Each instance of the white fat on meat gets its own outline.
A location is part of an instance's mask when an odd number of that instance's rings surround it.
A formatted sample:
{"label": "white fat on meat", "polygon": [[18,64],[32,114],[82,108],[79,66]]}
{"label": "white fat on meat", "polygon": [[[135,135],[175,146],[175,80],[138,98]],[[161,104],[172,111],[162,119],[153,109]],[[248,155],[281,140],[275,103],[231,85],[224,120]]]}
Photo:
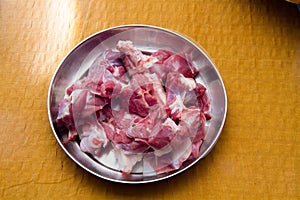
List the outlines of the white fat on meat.
{"label": "white fat on meat", "polygon": [[192,143],[190,139],[191,138],[185,137],[187,138],[175,137],[166,149],[169,149],[167,154],[159,155],[155,154],[154,152],[150,153],[144,155],[143,164],[143,174],[148,176],[150,175],[154,175],[163,173],[178,169],[181,167],[182,163],[188,159],[191,154],[192,150]]}
{"label": "white fat on meat", "polygon": [[172,165],[174,168],[175,169],[179,169],[184,161],[187,160],[190,155],[192,151],[192,143],[190,139],[191,138],[186,138],[183,140],[180,139],[182,138],[175,138],[171,143],[173,150],[171,153],[172,161]]}
{"label": "white fat on meat", "polygon": [[194,137],[198,131],[198,130],[202,123],[200,116],[201,112],[200,109],[190,109],[186,108],[182,110],[181,120],[179,123],[179,130],[183,133],[190,136],[190,137]]}
{"label": "white fat on meat", "polygon": [[78,126],[85,122],[85,118],[92,116],[95,116],[95,112],[98,110],[102,109],[106,104],[106,102],[101,100],[102,99],[96,99],[94,94],[90,93],[89,90],[85,89],[77,89],[72,92],[71,97],[72,112],[75,125]]}
{"label": "white fat on meat", "polygon": [[174,113],[179,112],[181,113],[184,107],[184,105],[182,99],[180,95],[176,95],[176,100],[170,104],[169,105],[170,111],[171,109],[171,114],[176,114]]}
{"label": "white fat on meat", "polygon": [[60,119],[64,118],[65,116],[69,116],[70,114],[70,108],[71,102],[69,100],[65,99],[64,100],[60,102],[59,106],[58,117],[57,115],[57,120]]}
{"label": "white fat on meat", "polygon": [[100,124],[96,123],[98,124],[91,124],[85,125],[82,127],[82,131],[80,134],[81,141],[80,142],[80,147],[83,152],[90,153],[93,155],[100,155],[103,147],[104,149],[107,145],[109,141],[106,136],[105,132],[103,128]]}
{"label": "white fat on meat", "polygon": [[143,155],[142,153],[138,154],[131,154],[122,150],[123,149],[114,148],[113,150],[114,156],[116,159],[116,163],[119,170],[126,174],[128,174],[132,171],[133,167],[137,164],[137,162],[141,161],[143,157]]}
{"label": "white fat on meat", "polygon": [[157,74],[146,74],[145,76],[149,78],[149,81],[153,83],[154,92],[153,96],[155,96],[159,102],[160,104],[165,105],[166,105],[166,96],[163,86],[162,88],[162,83],[158,77]]}
{"label": "white fat on meat", "polygon": [[[184,102],[188,94],[190,99],[190,97],[192,93],[189,91],[193,91],[196,87],[196,83],[194,79],[185,77],[181,74],[176,72],[170,72],[167,76],[166,84],[167,96],[167,104],[171,111],[171,115],[177,112],[181,113],[184,108],[186,107]],[[196,97],[195,94],[194,97]]]}
{"label": "white fat on meat", "polygon": [[153,66],[153,64],[157,62],[159,60],[156,58],[151,56],[145,55],[143,53],[133,46],[133,42],[131,41],[119,41],[117,44],[116,48],[121,52],[125,54],[129,59],[133,65],[129,68],[135,67],[138,68],[142,68],[147,69]]}

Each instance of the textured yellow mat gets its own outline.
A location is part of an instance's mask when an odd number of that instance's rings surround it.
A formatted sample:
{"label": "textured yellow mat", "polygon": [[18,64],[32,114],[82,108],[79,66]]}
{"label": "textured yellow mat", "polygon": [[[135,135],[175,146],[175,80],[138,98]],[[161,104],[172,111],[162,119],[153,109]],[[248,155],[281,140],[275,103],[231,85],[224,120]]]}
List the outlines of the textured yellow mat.
{"label": "textured yellow mat", "polygon": [[[0,5],[0,134],[0,199],[156,199],[300,199],[300,43],[300,14],[294,4],[285,1],[235,0],[146,0],[89,0],[29,1],[1,0]],[[59,63],[71,48],[84,38],[98,31],[112,26],[139,23],[160,26],[180,33],[190,38],[203,47],[216,64],[226,86],[228,97],[228,112],[226,124],[219,140],[213,151],[204,159],[187,171],[175,177],[161,182],[145,185],[121,185],[102,180],[84,171],[69,159],[57,143],[48,124],[46,101],[50,80]]]}

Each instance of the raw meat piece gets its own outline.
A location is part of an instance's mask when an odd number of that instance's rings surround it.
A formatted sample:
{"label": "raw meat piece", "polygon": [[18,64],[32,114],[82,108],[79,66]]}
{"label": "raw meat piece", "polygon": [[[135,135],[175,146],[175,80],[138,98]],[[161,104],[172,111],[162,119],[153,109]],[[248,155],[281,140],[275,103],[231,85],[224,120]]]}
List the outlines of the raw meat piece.
{"label": "raw meat piece", "polygon": [[69,131],[69,141],[74,140],[79,136],[81,150],[98,158],[112,156],[115,169],[123,171],[123,175],[130,173],[134,166],[143,165],[143,174],[159,174],[179,169],[186,160],[198,158],[200,147],[206,135],[205,126],[206,120],[210,118],[209,110],[210,104],[206,88],[194,79],[199,72],[188,60],[187,56],[183,54],[176,54],[170,51],[162,49],[146,55],[133,46],[132,41],[119,41],[116,47],[119,51],[106,50],[96,58],[85,77],[76,81],[66,90],[64,99],[60,102],[57,123],[66,126]]}
{"label": "raw meat piece", "polygon": [[[100,54],[93,63],[89,70],[87,78],[88,79],[94,82],[98,82],[100,78],[98,77],[103,78],[103,76],[104,70],[109,69],[112,75],[112,77],[119,78],[123,75],[124,75],[125,72],[122,61],[122,56],[120,52],[116,52],[109,49]],[[104,78],[103,82],[107,81]]]}
{"label": "raw meat piece", "polygon": [[78,89],[74,91],[73,91],[71,95],[72,117],[73,115],[74,122],[76,126],[79,126],[85,123],[85,118],[95,114],[95,112],[101,109],[106,105],[108,104],[108,99],[100,97],[97,97],[91,93],[86,89]]}
{"label": "raw meat piece", "polygon": [[193,144],[192,145],[192,156],[193,158],[197,158],[199,154],[199,148],[205,138],[206,134],[205,133],[205,125],[206,119],[204,115],[200,110],[201,109],[184,109],[181,116],[181,120],[179,123],[178,127],[180,134],[182,134],[191,138]]}
{"label": "raw meat piece", "polygon": [[206,118],[209,119],[211,118],[211,116],[209,112],[210,104],[209,99],[206,92],[206,89],[202,84],[198,83],[196,85],[195,91],[195,95],[196,93],[198,105],[200,109],[205,115]]}
{"label": "raw meat piece", "polygon": [[148,71],[148,67],[149,69],[156,61],[157,63],[157,58],[151,56],[145,55],[140,51],[136,49],[131,41],[119,41],[117,44],[116,48],[121,52],[125,54],[125,56],[123,59],[124,64],[129,74],[129,75],[133,75],[137,73],[142,73]]}
{"label": "raw meat piece", "polygon": [[81,79],[76,81],[70,86],[66,89],[66,94],[65,98],[66,98],[71,95],[72,92],[77,89],[82,89],[86,87],[86,83],[87,81],[86,77],[85,77]]}
{"label": "raw meat piece", "polygon": [[133,76],[131,80],[132,89],[135,89],[139,87],[142,87],[153,84],[152,96],[154,96],[157,100],[159,104],[165,105],[166,101],[166,98],[164,89],[161,82],[156,74],[137,74]]}
{"label": "raw meat piece", "polygon": [[196,134],[194,138],[193,139],[192,150],[192,154],[191,154],[189,159],[191,159],[198,158],[199,154],[200,147],[203,142],[205,139],[206,135],[205,126],[206,121],[206,117],[201,111],[200,116],[200,125]]}
{"label": "raw meat piece", "polygon": [[129,153],[143,153],[148,147],[148,145],[144,142],[141,140],[136,140],[136,138],[130,137],[127,134],[126,130],[117,128],[113,125],[108,123],[102,122],[107,137],[114,145],[116,147],[119,149],[121,149]]}
{"label": "raw meat piece", "polygon": [[181,74],[176,72],[170,72],[168,74],[165,87],[166,89],[167,104],[166,109],[169,116],[175,121],[181,120],[180,119],[182,110],[186,107],[185,102],[186,97],[188,96],[189,100],[194,98],[196,101],[196,96],[193,92],[193,91],[196,87],[196,83],[194,79],[185,77]]}
{"label": "raw meat piece", "polygon": [[194,78],[199,72],[190,62],[189,63],[185,54],[174,54],[176,55],[172,55],[167,59],[163,62],[163,67],[169,72],[177,72],[188,78]]}
{"label": "raw meat piece", "polygon": [[112,122],[113,116],[111,108],[112,107],[108,104],[106,104],[102,109],[96,112],[97,118],[99,122]]}
{"label": "raw meat piece", "polygon": [[133,140],[133,139],[128,137],[124,131],[116,127],[112,124],[104,122],[101,123],[104,128],[107,138],[111,141],[116,144],[120,143],[127,144],[132,142]]}
{"label": "raw meat piece", "polygon": [[68,128],[69,132],[68,140],[74,140],[78,134],[77,129],[76,129],[73,117],[71,104],[70,99],[71,98],[64,98],[59,104],[59,110],[58,115],[56,121],[58,125],[63,125]]}
{"label": "raw meat piece", "polygon": [[198,75],[199,71],[189,62],[186,55],[181,53],[177,54],[175,54],[167,50],[157,50],[159,51],[153,53],[152,56],[157,58],[159,60],[150,68],[150,72],[155,73],[159,76],[160,79],[164,82],[169,72],[177,72],[188,78],[193,78]]}
{"label": "raw meat piece", "polygon": [[151,54],[151,56],[152,56],[158,59],[157,63],[161,63],[160,64],[164,63],[164,61],[174,54],[174,53],[168,50],[164,49],[159,49],[159,50]]}
{"label": "raw meat piece", "polygon": [[133,153],[129,153],[123,150],[118,148],[114,148],[113,150],[115,155],[118,167],[123,173],[123,175],[129,174],[134,166],[135,166],[137,162],[141,161],[143,157],[143,154]]}
{"label": "raw meat piece", "polygon": [[159,174],[167,172],[178,169],[181,167],[182,163],[188,159],[192,152],[192,143],[189,137],[182,137],[178,135],[167,145],[172,149],[168,153],[158,156],[154,153],[149,153],[144,155],[143,164],[144,170],[143,168],[143,173],[146,175],[152,175]]}
{"label": "raw meat piece", "polygon": [[89,70],[88,74],[85,80],[85,87],[91,91],[94,94],[104,97],[111,98],[112,93],[114,88],[116,84],[126,84],[127,79],[126,78],[126,71],[122,64],[120,57],[122,55],[118,52],[114,52],[110,50],[107,50],[98,57],[94,62]]}
{"label": "raw meat piece", "polygon": [[106,147],[106,144],[107,146],[109,140],[107,138],[103,128],[100,124],[96,123],[98,124],[87,124],[82,127],[82,132],[80,135],[81,142],[80,143],[80,147],[83,152],[90,153],[97,156],[100,155],[102,148]]}
{"label": "raw meat piece", "polygon": [[64,124],[68,128],[70,132],[69,137],[70,140],[74,140],[77,135],[78,135],[77,131],[78,127],[85,123],[87,117],[91,116],[97,111],[101,109],[108,104],[108,100],[101,97],[97,97],[91,93],[86,89],[76,89],[69,95],[71,96],[66,95],[66,97],[60,102],[59,109],[59,113],[56,121],[59,124]]}
{"label": "raw meat piece", "polygon": [[161,83],[156,76],[156,75],[147,76],[142,74],[137,74],[132,77],[131,84],[133,92],[134,91],[129,101],[129,112],[132,113],[136,114],[142,117],[146,117],[148,115],[150,107],[156,104],[166,105],[165,104],[166,100],[165,99],[164,91],[162,87]]}
{"label": "raw meat piece", "polygon": [[157,126],[161,125],[162,121],[164,121],[165,120],[167,116],[163,107],[162,107],[158,105],[154,105],[146,117],[142,118],[141,117],[137,117],[133,120],[131,125],[127,131],[128,136],[136,139],[140,139],[146,141],[155,133],[155,130],[157,130]]}
{"label": "raw meat piece", "polygon": [[201,126],[202,122],[200,119],[200,115],[201,113],[199,109],[192,109],[184,108],[181,114],[181,118],[178,126],[180,131],[180,134],[187,136],[191,138],[194,138],[197,133],[200,126]]}
{"label": "raw meat piece", "polygon": [[[170,143],[175,136],[178,128],[176,124],[169,118],[167,118],[164,123],[159,126],[158,126],[154,129],[153,130],[154,133],[149,137],[148,142],[151,147],[157,150],[157,149],[161,149]],[[162,152],[159,153],[162,154]]]}
{"label": "raw meat piece", "polygon": [[134,120],[137,116],[142,117],[146,117],[152,110],[157,108],[157,106],[161,108],[160,110],[164,108],[166,100],[165,99],[165,93],[163,88],[156,75],[152,75],[146,76],[142,74],[137,74],[131,77],[130,86],[120,87],[121,86],[116,87],[113,93],[111,103],[112,113],[115,117],[115,121],[119,128],[128,129]]}
{"label": "raw meat piece", "polygon": [[[172,134],[172,138],[162,149],[155,152],[147,155],[144,161],[144,164],[147,169],[145,169],[145,173],[152,173],[157,174],[179,169],[183,162],[188,159],[193,159],[199,157],[199,149],[201,144],[205,137],[205,129],[204,125],[206,120],[204,115],[200,111],[199,109],[184,109],[182,113],[182,117],[180,122],[178,126],[170,119],[169,123],[173,128],[163,134],[168,134],[170,130],[177,134]],[[165,140],[160,140],[158,141],[162,142]]]}
{"label": "raw meat piece", "polygon": [[149,70],[150,72],[156,74],[161,81],[164,82],[165,82],[166,77],[168,72],[170,72],[170,69],[166,68],[163,64],[165,60],[169,58],[169,57],[175,53],[172,52],[167,50],[161,49],[159,49],[159,50],[151,54],[153,55],[150,56],[156,57],[158,61],[151,66],[153,67],[149,68]]}

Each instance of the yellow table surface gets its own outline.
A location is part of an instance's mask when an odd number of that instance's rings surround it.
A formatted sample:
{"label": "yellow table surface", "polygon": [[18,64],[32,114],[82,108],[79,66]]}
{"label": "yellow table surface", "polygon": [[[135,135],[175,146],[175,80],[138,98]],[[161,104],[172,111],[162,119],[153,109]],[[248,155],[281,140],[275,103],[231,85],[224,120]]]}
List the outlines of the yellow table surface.
{"label": "yellow table surface", "polygon": [[[32,1],[0,0],[0,7],[0,148],[0,199],[181,199],[300,199],[300,50],[300,13],[295,5],[284,1],[234,0],[127,0],[120,1],[112,0],[49,0]],[[224,81],[228,96],[228,113],[226,123],[218,143],[210,154],[187,171],[170,179],[155,183],[143,185],[126,185],[109,182],[96,177],[83,170],[70,159],[59,146],[50,128],[48,120],[46,102],[50,80],[59,63],[76,44],[93,33],[112,26],[135,23],[147,24],[163,27],[187,36],[203,47],[215,63]]]}

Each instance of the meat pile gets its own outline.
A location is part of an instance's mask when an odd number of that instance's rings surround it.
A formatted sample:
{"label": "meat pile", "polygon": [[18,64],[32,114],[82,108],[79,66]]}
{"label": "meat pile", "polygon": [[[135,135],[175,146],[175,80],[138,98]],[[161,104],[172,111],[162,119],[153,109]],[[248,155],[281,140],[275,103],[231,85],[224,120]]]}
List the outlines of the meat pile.
{"label": "meat pile", "polygon": [[158,174],[179,169],[184,161],[197,158],[199,154],[199,149],[206,135],[205,124],[211,117],[209,113],[210,107],[209,101],[205,87],[193,79],[200,73],[191,63],[185,54],[177,53],[162,49],[150,54],[143,53],[133,46],[132,41],[119,41],[116,46],[116,50],[108,49],[98,56],[85,77],[75,82],[66,89],[65,96],[59,105],[59,111],[56,122],[68,128],[69,132],[69,142],[79,139],[81,151],[100,157],[108,153],[113,154],[119,169],[125,175],[131,172],[137,163],[142,163],[143,174],[152,173]]}

